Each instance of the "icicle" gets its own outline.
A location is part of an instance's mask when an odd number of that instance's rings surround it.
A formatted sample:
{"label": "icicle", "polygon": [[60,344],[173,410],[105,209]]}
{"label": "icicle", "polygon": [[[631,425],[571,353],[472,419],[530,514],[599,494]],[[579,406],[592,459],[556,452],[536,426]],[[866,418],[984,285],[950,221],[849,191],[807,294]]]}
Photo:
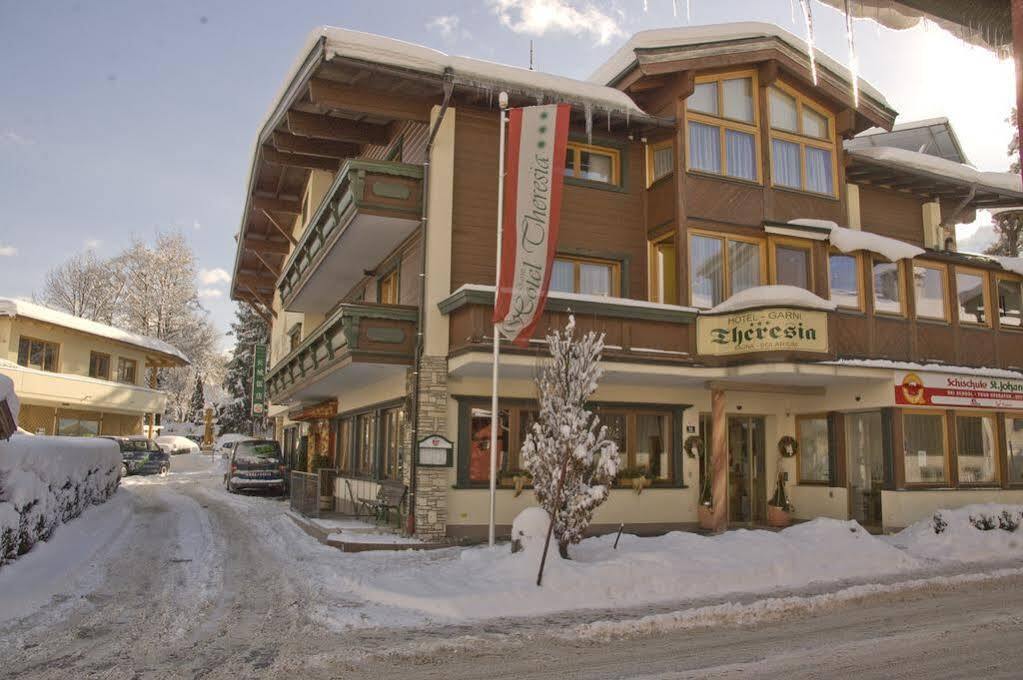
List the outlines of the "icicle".
{"label": "icicle", "polygon": [[648,11],[648,0],[644,0],[643,9],[644,9],[644,13],[647,13]]}
{"label": "icicle", "polygon": [[849,66],[854,104],[854,108],[859,108],[858,68],[857,57],[854,41],[854,24],[851,9],[850,0],[845,0],[846,26],[846,30],[849,49]]}
{"label": "icicle", "polygon": [[818,78],[816,66],[812,14],[810,6],[810,0],[799,0],[800,2],[807,31],[807,42],[812,80],[814,86],[818,86]]}
{"label": "icicle", "polygon": [[794,26],[796,22],[795,8],[795,4],[796,0],[790,0],[790,16],[791,22]]}
{"label": "icicle", "polygon": [[592,104],[589,102],[584,102],[585,130],[588,144],[592,144],[592,134],[593,112]]}
{"label": "icicle", "polygon": [[677,0],[672,0],[673,13],[673,17],[677,18]]}
{"label": "icicle", "polygon": [[631,110],[626,108],[625,113],[626,127],[629,127],[630,123],[630,120]]}
{"label": "icicle", "polygon": [[607,112],[607,129],[610,134],[611,131],[611,112],[609,109]]}
{"label": "icicle", "polygon": [[691,0],[686,0],[685,5],[686,15],[686,19],[687,23],[691,23]]}

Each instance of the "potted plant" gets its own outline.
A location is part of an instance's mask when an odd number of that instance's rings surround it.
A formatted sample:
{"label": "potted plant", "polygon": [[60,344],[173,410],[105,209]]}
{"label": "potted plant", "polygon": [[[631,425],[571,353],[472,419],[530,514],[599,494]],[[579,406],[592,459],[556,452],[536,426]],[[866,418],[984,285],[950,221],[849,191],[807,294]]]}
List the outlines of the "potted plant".
{"label": "potted plant", "polygon": [[532,484],[532,478],[527,471],[519,469],[513,469],[500,472],[500,478],[502,486],[509,485],[514,488],[514,497],[518,497],[527,485]]}
{"label": "potted plant", "polygon": [[710,530],[714,530],[713,511],[713,499],[711,489],[711,480],[709,472],[704,476],[699,499],[698,510],[698,518],[700,529]]}
{"label": "potted plant", "polygon": [[779,469],[776,489],[774,494],[768,503],[767,512],[767,526],[782,528],[789,526],[791,523],[791,514],[793,507],[787,495],[785,487],[785,472]]}
{"label": "potted plant", "polygon": [[645,467],[624,468],[620,473],[619,477],[622,482],[630,484],[632,488],[637,495],[641,494],[644,489],[652,486],[652,480],[649,476]]}

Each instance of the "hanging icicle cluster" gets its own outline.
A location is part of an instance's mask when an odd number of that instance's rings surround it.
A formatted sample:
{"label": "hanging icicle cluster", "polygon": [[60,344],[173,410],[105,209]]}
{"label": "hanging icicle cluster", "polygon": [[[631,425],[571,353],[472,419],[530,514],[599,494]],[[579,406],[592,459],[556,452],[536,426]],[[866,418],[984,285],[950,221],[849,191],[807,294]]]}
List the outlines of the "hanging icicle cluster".
{"label": "hanging icicle cluster", "polygon": [[818,86],[818,78],[816,65],[814,41],[814,36],[812,14],[810,4],[810,0],[800,0],[801,7],[807,32],[807,42],[812,80],[814,86]]}
{"label": "hanging icicle cluster", "polygon": [[845,0],[845,11],[846,29],[849,52],[849,66],[854,104],[854,108],[859,108],[858,65],[857,57],[855,46],[853,28],[854,25],[850,0]]}

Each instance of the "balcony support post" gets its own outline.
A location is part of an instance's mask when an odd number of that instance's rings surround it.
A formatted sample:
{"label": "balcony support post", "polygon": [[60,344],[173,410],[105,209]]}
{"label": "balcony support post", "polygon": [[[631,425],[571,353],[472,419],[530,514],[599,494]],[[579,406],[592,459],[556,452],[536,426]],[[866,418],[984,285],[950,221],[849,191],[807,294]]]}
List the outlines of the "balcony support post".
{"label": "balcony support post", "polygon": [[711,394],[712,408],[711,440],[712,508],[712,525],[714,534],[723,532],[727,529],[728,519],[727,513],[728,505],[728,456],[726,435],[727,429],[725,406],[725,392],[720,389],[714,389]]}

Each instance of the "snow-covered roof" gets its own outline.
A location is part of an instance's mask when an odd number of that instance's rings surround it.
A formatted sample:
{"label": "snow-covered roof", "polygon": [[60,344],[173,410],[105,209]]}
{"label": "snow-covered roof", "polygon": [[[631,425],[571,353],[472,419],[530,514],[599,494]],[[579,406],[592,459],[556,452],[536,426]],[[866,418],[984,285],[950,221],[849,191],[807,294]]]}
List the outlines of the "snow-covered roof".
{"label": "snow-covered roof", "polygon": [[[674,312],[695,313],[700,310],[693,307],[669,304],[619,297],[612,297],[600,295],[572,293],[555,291],[551,290],[548,294],[548,299],[559,300],[570,302],[582,302],[600,304],[612,304],[643,309]],[[451,294],[456,294],[462,291],[476,291],[493,293],[494,285],[476,284],[464,284]]]}
{"label": "snow-covered roof", "polygon": [[958,251],[962,254],[998,263],[1003,269],[1023,276],[1023,257],[1014,257],[994,255],[983,253],[978,253],[966,251]]}
{"label": "snow-covered roof", "polygon": [[135,346],[151,352],[173,357],[185,363],[190,363],[188,357],[177,348],[161,340],[127,331],[94,321],[78,317],[33,303],[22,300],[7,298],[0,298],[0,316],[23,317],[67,328],[84,333]]}
{"label": "snow-covered roof", "polygon": [[844,149],[851,149],[884,146],[901,148],[937,156],[958,163],[969,163],[954,129],[947,118],[939,117],[925,120],[909,121],[897,124],[889,131],[879,127],[870,128],[843,142]]}
{"label": "snow-covered roof", "polygon": [[893,262],[904,259],[911,259],[925,253],[923,249],[900,240],[861,230],[855,230],[838,226],[834,221],[801,218],[788,221],[789,224],[829,230],[829,242],[842,253],[849,253],[860,251],[867,251],[879,254]]}
{"label": "snow-covered roof", "polygon": [[[591,82],[603,84],[611,82],[629,68],[636,61],[635,50],[685,46],[766,37],[777,38],[804,54],[809,54],[806,41],[774,24],[759,22],[735,22],[700,26],[678,27],[647,30],[635,34],[609,59],[596,69],[589,78]],[[850,70],[835,59],[818,49],[814,51],[816,62],[847,81],[851,82]],[[887,108],[887,101],[883,94],[860,77],[859,90]]]}
{"label": "snow-covered roof", "polygon": [[767,285],[749,288],[735,294],[716,306],[700,313],[707,314],[717,314],[734,312],[761,307],[773,306],[792,307],[829,311],[833,311],[837,306],[835,302],[821,298],[808,290],[799,287],[787,285]]}
{"label": "snow-covered roof", "polygon": [[847,153],[851,156],[881,163],[888,166],[915,173],[921,173],[937,178],[969,185],[976,185],[980,189],[1001,194],[1009,193],[1023,195],[1023,184],[1019,174],[1003,172],[991,172],[979,171],[969,166],[924,153],[915,152],[899,148],[882,146],[876,147],[847,149]]}

